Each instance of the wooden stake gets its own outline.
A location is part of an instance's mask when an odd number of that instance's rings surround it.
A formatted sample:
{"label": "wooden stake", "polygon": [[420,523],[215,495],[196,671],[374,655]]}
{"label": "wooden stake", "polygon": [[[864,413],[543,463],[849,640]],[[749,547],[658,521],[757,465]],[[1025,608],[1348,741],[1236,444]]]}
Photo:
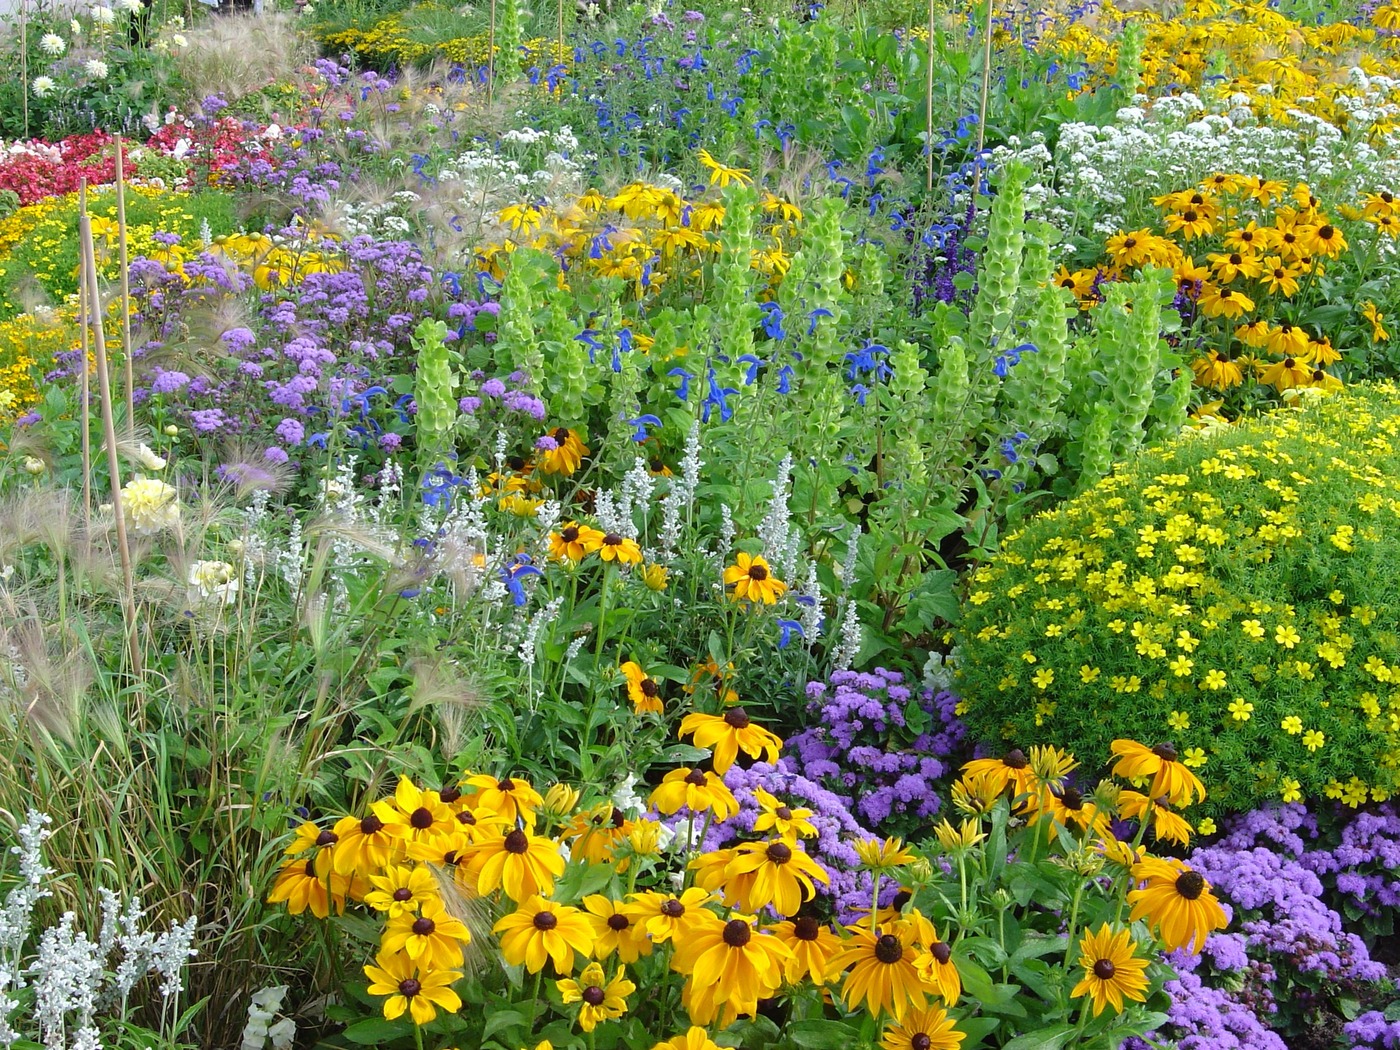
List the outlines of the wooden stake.
{"label": "wooden stake", "polygon": [[119,134],[116,138],[116,163],[115,167],[120,276],[121,312],[121,329],[125,376],[126,427],[129,431],[134,425],[134,368],[132,356],[130,313],[130,290],[128,264],[128,231],[126,219],[124,184],[124,142]]}
{"label": "wooden stake", "polygon": [[[83,500],[85,523],[91,521],[92,513],[91,474],[92,470],[90,432],[89,324],[87,272],[80,247],[78,321],[80,329],[81,364],[80,391],[81,448],[83,475]],[[80,181],[79,198],[80,214],[87,214],[87,183],[84,177]]]}
{"label": "wooden stake", "polygon": [[558,0],[558,6],[557,10],[558,18],[558,52],[555,58],[562,64],[564,60],[564,0]]}
{"label": "wooden stake", "polygon": [[490,7],[488,37],[488,107],[493,103],[495,56],[496,0],[491,0]]}
{"label": "wooden stake", "polygon": [[20,73],[22,104],[22,117],[23,135],[25,139],[29,139],[29,93],[31,89],[28,76],[27,13],[28,0],[20,0],[19,11],[20,46],[19,50],[20,60]]}
{"label": "wooden stake", "polygon": [[934,0],[929,0],[928,5],[927,73],[926,84],[926,107],[927,111],[926,134],[927,159],[926,166],[926,192],[931,195],[933,187],[933,174],[934,166],[932,148],[932,140],[934,125],[932,98],[934,86],[934,55],[935,9]]}
{"label": "wooden stake", "polygon": [[117,541],[124,582],[123,609],[128,631],[129,656],[133,675],[139,677],[143,671],[134,596],[133,570],[127,539],[111,385],[98,293],[94,246],[89,216],[84,205],[79,212],[79,229],[82,264],[87,277],[90,313],[93,319],[92,334],[97,363],[104,433]]}
{"label": "wooden stake", "polygon": [[987,0],[985,36],[978,132],[978,159],[977,166],[980,167],[980,156],[985,144],[985,130],[990,81],[993,31],[993,0]]}

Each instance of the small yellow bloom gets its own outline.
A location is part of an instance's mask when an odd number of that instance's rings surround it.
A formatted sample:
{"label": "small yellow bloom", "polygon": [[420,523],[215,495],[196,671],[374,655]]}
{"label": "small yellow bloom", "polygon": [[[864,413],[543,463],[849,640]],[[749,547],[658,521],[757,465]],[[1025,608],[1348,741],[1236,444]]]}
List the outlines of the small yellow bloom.
{"label": "small yellow bloom", "polygon": [[1241,697],[1236,697],[1230,704],[1228,708],[1231,717],[1236,721],[1242,722],[1250,720],[1255,706],[1251,703],[1246,701]]}
{"label": "small yellow bloom", "polygon": [[1191,724],[1191,720],[1189,714],[1181,711],[1173,710],[1166,721],[1172,730],[1182,731],[1189,729]]}
{"label": "small yellow bloom", "polygon": [[1294,648],[1301,639],[1301,637],[1295,629],[1290,625],[1280,625],[1276,628],[1275,635],[1275,642],[1280,645],[1290,650]]}
{"label": "small yellow bloom", "polygon": [[1036,672],[1032,677],[1032,682],[1038,689],[1045,690],[1054,682],[1054,671],[1050,668],[1042,668]]}
{"label": "small yellow bloom", "polygon": [[1302,796],[1300,788],[1300,782],[1294,778],[1284,777],[1280,784],[1282,802],[1289,803],[1299,801]]}
{"label": "small yellow bloom", "polygon": [[1325,743],[1325,734],[1319,730],[1310,730],[1303,734],[1302,743],[1310,752],[1314,752],[1321,748]]}
{"label": "small yellow bloom", "polygon": [[1303,732],[1303,725],[1300,717],[1296,716],[1287,716],[1281,720],[1281,728],[1290,735],[1297,735]]}
{"label": "small yellow bloom", "polygon": [[1182,760],[1185,765],[1191,768],[1199,768],[1208,763],[1203,748],[1196,747],[1186,749]]}

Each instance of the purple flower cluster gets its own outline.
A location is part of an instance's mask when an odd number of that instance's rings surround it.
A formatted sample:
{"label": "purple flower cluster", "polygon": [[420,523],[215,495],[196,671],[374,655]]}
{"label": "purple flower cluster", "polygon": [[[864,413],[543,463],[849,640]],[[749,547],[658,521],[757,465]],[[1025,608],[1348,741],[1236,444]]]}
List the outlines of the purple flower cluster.
{"label": "purple flower cluster", "polygon": [[1400,1021],[1386,1019],[1386,1015],[1378,1011],[1368,1011],[1343,1027],[1343,1033],[1348,1040],[1348,1047],[1352,1050],[1397,1050],[1400,1046]]}
{"label": "purple flower cluster", "polygon": [[[1267,990],[1264,968],[1232,973],[1230,977],[1237,981],[1243,976],[1245,991],[1234,993],[1206,981],[1186,965],[1175,979],[1167,981],[1164,987],[1173,1001],[1168,1011],[1170,1033],[1180,1050],[1289,1050],[1288,1044],[1266,1024],[1260,1015],[1272,1012],[1273,1003]],[[1147,1050],[1154,1045],[1135,1037],[1122,1043],[1123,1050]]]}
{"label": "purple flower cluster", "polygon": [[934,784],[947,772],[944,760],[961,743],[965,730],[955,711],[959,698],[948,692],[923,691],[916,697],[899,672],[878,668],[868,673],[841,671],[833,674],[829,683],[811,682],[807,688],[809,713],[815,716],[815,724],[788,741],[783,766],[836,792],[864,823],[882,835],[908,834],[937,816],[942,804]]}

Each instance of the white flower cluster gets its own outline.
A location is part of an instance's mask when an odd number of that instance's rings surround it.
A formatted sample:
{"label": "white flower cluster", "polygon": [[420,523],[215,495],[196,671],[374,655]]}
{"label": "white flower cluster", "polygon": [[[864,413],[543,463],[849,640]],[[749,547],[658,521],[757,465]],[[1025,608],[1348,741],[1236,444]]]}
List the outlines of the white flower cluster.
{"label": "white flower cluster", "polygon": [[293,1019],[285,1017],[276,1020],[279,1009],[288,990],[288,986],[271,986],[257,991],[252,995],[248,1013],[248,1020],[242,1033],[241,1050],[265,1050],[269,1041],[273,1050],[291,1050],[296,1032],[296,1025]]}

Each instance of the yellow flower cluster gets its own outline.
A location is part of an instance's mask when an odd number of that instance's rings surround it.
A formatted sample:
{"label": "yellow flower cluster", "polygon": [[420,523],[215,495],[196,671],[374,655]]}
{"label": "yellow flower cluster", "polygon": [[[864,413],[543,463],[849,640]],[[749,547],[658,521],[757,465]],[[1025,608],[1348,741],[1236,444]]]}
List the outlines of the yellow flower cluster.
{"label": "yellow flower cluster", "polygon": [[[1192,304],[1207,326],[1220,330],[1208,349],[1190,363],[1198,385],[1224,393],[1252,379],[1281,391],[1309,386],[1328,391],[1339,389],[1342,381],[1326,370],[1342,357],[1329,338],[1285,319],[1286,312],[1326,273],[1328,264],[1353,249],[1347,237],[1375,242],[1400,235],[1400,209],[1390,192],[1375,192],[1341,211],[1349,221],[1346,227],[1325,213],[1307,183],[1289,188],[1273,179],[1218,172],[1197,186],[1158,196],[1153,201],[1163,212],[1162,233],[1149,227],[1116,233],[1105,242],[1106,261],[1100,265],[1071,272],[1062,266],[1054,280],[1075,295],[1084,310],[1099,302],[1096,281],[1128,279],[1143,266],[1171,268],[1181,297]],[[1373,303],[1365,303],[1358,312],[1370,324],[1373,343],[1390,338]]]}
{"label": "yellow flower cluster", "polygon": [[[501,258],[521,247],[541,248],[569,261],[569,271],[621,278],[632,286],[639,300],[677,277],[698,278],[704,261],[720,251],[717,236],[725,221],[725,203],[710,195],[690,201],[667,188],[639,181],[623,187],[610,197],[592,188],[571,203],[557,209],[530,202],[509,205],[498,214],[504,235],[476,253],[480,267],[499,280],[505,276]],[[796,239],[803,217],[798,206],[765,190],[761,206],[764,221],[757,234],[767,242],[752,252],[751,266],[776,287],[792,263],[785,244]],[[711,172],[711,186],[723,187],[734,181],[750,181],[746,170],[722,165],[702,150],[701,164]],[[568,288],[563,271],[558,277],[561,287]]]}
{"label": "yellow flower cluster", "polygon": [[[1113,82],[1119,75],[1120,34],[1127,25],[1142,31],[1140,86],[1149,96],[1174,93],[1184,87],[1201,95],[1246,96],[1257,118],[1274,124],[1292,124],[1296,110],[1321,117],[1342,128],[1380,137],[1395,129],[1395,120],[1371,106],[1359,108],[1346,104],[1365,90],[1349,72],[1357,67],[1369,77],[1400,77],[1400,54],[1396,37],[1339,18],[1312,24],[1287,17],[1266,3],[1247,0],[1187,0],[1183,12],[1161,13],[1149,6],[1127,11],[1108,0],[1104,0],[1093,19],[1059,17],[1039,43],[1041,48],[1086,62],[1097,73],[1085,83],[1083,91]],[[1356,112],[1376,114],[1367,127],[1351,127]],[[1390,7],[1377,10],[1374,25],[1383,28]],[[1389,88],[1388,102],[1400,101],[1394,90]],[[1226,80],[1213,79],[1223,69]]]}
{"label": "yellow flower cluster", "polygon": [[[486,65],[491,54],[491,42],[487,33],[426,42],[418,37],[406,21],[404,13],[399,12],[379,20],[366,28],[352,27],[321,33],[320,40],[327,48],[353,52],[367,59],[388,60],[402,65],[427,62],[440,58],[452,63],[479,66]],[[544,69],[572,63],[572,51],[566,47],[561,49],[556,38],[536,38],[522,42],[519,64],[522,71],[532,68]],[[440,9],[436,4],[419,4],[412,11],[430,12]],[[504,61],[498,44],[495,48],[496,62]]]}
{"label": "yellow flower cluster", "polygon": [[961,681],[970,719],[979,730],[1025,743],[1052,734],[1096,759],[1106,754],[1113,727],[1129,717],[1179,741],[1188,764],[1212,766],[1220,808],[1243,809],[1262,798],[1334,795],[1353,805],[1389,797],[1400,783],[1400,662],[1393,625],[1400,602],[1400,583],[1379,568],[1400,555],[1400,387],[1362,386],[1213,433],[1190,436],[1128,464],[1084,495],[1007,536],[999,557],[974,572],[964,620]]}

